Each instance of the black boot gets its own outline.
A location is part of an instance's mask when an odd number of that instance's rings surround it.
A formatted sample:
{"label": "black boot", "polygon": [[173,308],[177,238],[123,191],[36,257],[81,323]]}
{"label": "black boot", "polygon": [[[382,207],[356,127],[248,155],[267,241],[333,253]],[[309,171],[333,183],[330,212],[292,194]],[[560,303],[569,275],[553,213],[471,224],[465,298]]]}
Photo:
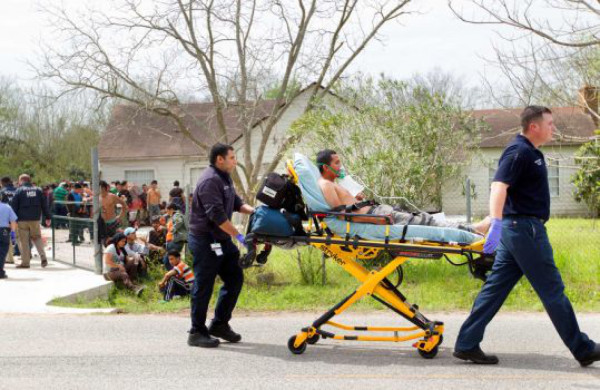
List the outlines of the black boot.
{"label": "black boot", "polygon": [[581,359],[577,359],[582,367],[584,367],[588,366],[597,361],[600,361],[600,344],[595,344],[595,347],[588,354],[583,356]]}
{"label": "black boot", "polygon": [[214,321],[212,321],[208,329],[210,335],[220,338],[229,342],[234,343],[240,342],[242,338],[240,334],[234,332],[231,328],[228,323],[217,323]]}
{"label": "black boot", "polygon": [[462,360],[471,361],[476,364],[498,364],[499,361],[497,357],[493,355],[486,355],[480,348],[476,348],[469,351],[454,351],[453,356],[457,358]]}
{"label": "black boot", "polygon": [[211,337],[207,334],[203,333],[194,333],[190,332],[188,338],[187,342],[189,346],[193,346],[205,348],[214,348],[219,346],[219,340]]}

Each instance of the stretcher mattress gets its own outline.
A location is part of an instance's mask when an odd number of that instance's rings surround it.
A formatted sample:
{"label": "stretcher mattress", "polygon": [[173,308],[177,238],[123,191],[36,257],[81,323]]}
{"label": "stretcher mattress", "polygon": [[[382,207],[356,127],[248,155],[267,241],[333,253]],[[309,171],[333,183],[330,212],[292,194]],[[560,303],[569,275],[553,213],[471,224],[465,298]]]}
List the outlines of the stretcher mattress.
{"label": "stretcher mattress", "polygon": [[[481,236],[462,230],[454,228],[414,225],[409,225],[404,233],[405,225],[390,225],[389,230],[389,240],[400,240],[404,236],[404,240],[422,240],[440,242],[452,242],[468,244],[480,240]],[[318,169],[306,156],[296,153],[294,157],[294,167],[304,199],[309,209],[314,212],[325,211],[331,211],[323,196],[317,181],[320,176]],[[363,239],[384,241],[386,236],[386,225],[380,225],[351,222],[350,227],[350,237],[358,236]],[[346,235],[346,222],[334,217],[324,219],[331,231],[342,237]]]}

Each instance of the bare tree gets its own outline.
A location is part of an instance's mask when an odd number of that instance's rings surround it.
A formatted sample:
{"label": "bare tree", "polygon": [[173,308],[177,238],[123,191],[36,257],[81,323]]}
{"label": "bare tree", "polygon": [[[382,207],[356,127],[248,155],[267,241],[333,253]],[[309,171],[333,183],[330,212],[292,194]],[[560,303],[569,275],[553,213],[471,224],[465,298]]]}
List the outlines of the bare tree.
{"label": "bare tree", "polygon": [[456,0],[448,0],[448,4],[457,17],[467,23],[496,26],[503,29],[500,36],[504,41],[504,45],[495,47],[496,56],[492,61],[509,83],[508,89],[499,89],[495,83],[487,83],[487,89],[500,105],[526,105],[536,101],[551,105],[580,105],[597,120],[598,116],[598,107],[590,107],[582,94],[585,86],[597,86],[600,76],[598,48],[600,44],[600,3],[583,0],[548,0],[544,1],[528,0],[521,1],[499,0],[470,0],[468,6],[458,6]]}
{"label": "bare tree", "polygon": [[[57,27],[54,39],[72,43],[68,49],[58,48],[46,42],[43,65],[37,67],[39,75],[62,83],[64,94],[84,89],[96,91],[102,98],[114,98],[171,119],[180,132],[204,152],[210,147],[205,140],[196,138],[191,131],[183,102],[192,98],[213,102],[212,118],[218,130],[217,138],[223,142],[232,143],[230,126],[223,115],[227,109],[235,109],[242,129],[243,158],[240,162],[242,176],[234,173],[233,180],[250,202],[259,176],[264,168],[267,143],[284,111],[295,81],[323,86],[309,90],[311,99],[323,97],[370,42],[377,39],[385,25],[408,13],[411,0],[298,0],[294,1],[262,0],[114,0],[112,10],[92,9],[76,12],[53,6],[44,9],[52,18]],[[272,86],[275,79],[279,87],[270,96],[273,102],[260,131],[259,142],[254,143],[250,136],[267,84]],[[267,170],[274,170],[294,138],[288,137],[280,144],[273,160],[268,161]]]}

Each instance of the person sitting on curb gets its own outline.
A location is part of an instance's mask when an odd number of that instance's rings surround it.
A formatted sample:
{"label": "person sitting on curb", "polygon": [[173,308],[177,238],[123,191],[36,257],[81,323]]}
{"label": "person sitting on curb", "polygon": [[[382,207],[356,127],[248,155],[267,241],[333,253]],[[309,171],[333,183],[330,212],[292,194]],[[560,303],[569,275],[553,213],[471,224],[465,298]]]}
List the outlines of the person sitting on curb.
{"label": "person sitting on curb", "polygon": [[135,280],[137,275],[137,268],[133,262],[127,262],[127,256],[124,248],[127,242],[127,237],[122,233],[117,233],[110,239],[111,243],[105,250],[103,259],[107,270],[109,271],[103,274],[105,280],[116,282],[121,281],[128,289],[132,291],[138,296],[140,296],[145,287],[133,283],[132,280]]}
{"label": "person sitting on curb", "polygon": [[159,283],[159,290],[164,293],[164,301],[169,301],[176,296],[186,296],[190,294],[195,278],[193,271],[186,263],[182,261],[180,251],[172,250],[167,253],[169,262],[173,268],[170,271],[166,272],[163,278]]}
{"label": "person sitting on curb", "polygon": [[138,275],[143,276],[147,275],[147,265],[146,258],[149,254],[149,248],[145,245],[136,242],[137,238],[136,234],[137,228],[129,227],[124,230],[124,235],[126,236],[127,240],[126,244],[124,248],[127,254],[127,257],[132,260],[126,260],[128,261],[132,261]]}

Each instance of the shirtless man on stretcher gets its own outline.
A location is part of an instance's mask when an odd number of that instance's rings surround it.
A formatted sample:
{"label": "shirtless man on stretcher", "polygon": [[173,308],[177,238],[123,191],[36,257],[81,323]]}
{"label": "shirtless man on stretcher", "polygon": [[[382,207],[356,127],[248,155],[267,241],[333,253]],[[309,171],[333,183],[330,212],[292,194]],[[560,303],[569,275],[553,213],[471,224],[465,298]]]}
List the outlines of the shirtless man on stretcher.
{"label": "shirtless man on stretcher", "polygon": [[[370,201],[366,201],[364,196],[361,192],[355,197],[346,189],[335,182],[336,177],[343,178],[342,163],[336,152],[332,150],[326,149],[317,153],[317,163],[321,176],[317,181],[326,201],[333,211],[348,212],[358,214],[367,214],[381,216],[388,216],[392,219],[394,224],[407,225],[423,225],[456,228],[485,236],[490,224],[489,216],[477,224],[467,225],[456,223],[438,222],[430,214],[423,212],[416,214],[394,210],[391,205],[380,205]],[[377,224],[386,224],[384,219],[378,219],[361,216],[353,217],[352,222],[357,222]]]}

